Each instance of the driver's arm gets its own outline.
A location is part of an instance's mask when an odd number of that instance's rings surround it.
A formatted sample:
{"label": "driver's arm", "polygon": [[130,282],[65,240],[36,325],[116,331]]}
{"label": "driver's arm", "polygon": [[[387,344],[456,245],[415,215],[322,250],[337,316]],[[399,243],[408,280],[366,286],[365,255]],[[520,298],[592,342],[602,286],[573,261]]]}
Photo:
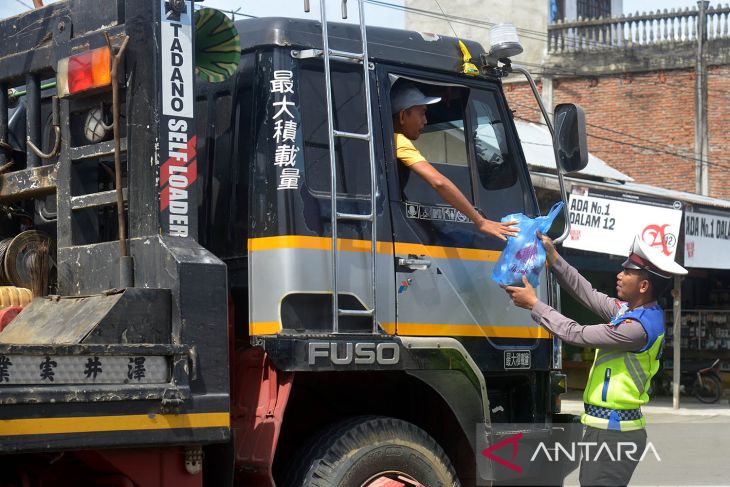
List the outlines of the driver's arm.
{"label": "driver's arm", "polygon": [[411,170],[423,179],[447,202],[466,216],[479,227],[479,225],[485,218],[480,215],[463,194],[450,179],[441,174],[437,169],[426,160],[422,160],[409,166]]}
{"label": "driver's arm", "polygon": [[506,236],[515,236],[519,230],[514,225],[515,221],[504,223],[492,221],[482,217],[458,188],[451,180],[443,175],[424,158],[411,141],[401,134],[396,134],[395,140],[396,144],[396,158],[414,172],[433,188],[445,201],[462,213],[474,223],[479,231],[506,241]]}

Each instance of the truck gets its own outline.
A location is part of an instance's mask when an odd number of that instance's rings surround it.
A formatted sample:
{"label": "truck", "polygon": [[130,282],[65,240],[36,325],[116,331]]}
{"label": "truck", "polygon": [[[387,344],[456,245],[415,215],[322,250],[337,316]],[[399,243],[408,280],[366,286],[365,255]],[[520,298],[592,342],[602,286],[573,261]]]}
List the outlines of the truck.
{"label": "truck", "polygon": [[[489,276],[505,243],[485,235],[395,160],[390,92],[395,83],[407,81],[443,101],[432,106],[418,148],[491,220],[516,212],[534,217],[541,213],[501,81],[512,72],[528,72],[510,63],[517,41],[506,35],[488,51],[476,43],[454,37],[366,26],[360,1],[360,25],[329,22],[323,5],[320,22],[282,17],[232,21],[214,9],[198,9],[192,0],[64,0],[0,21],[0,278],[5,286],[0,293],[0,484],[7,486],[95,485],[100,486],[446,486],[562,482],[574,462],[547,476],[547,466],[517,453],[517,441],[576,440],[573,416],[559,413],[566,380],[560,369],[560,343],[511,303]],[[555,151],[559,176],[586,166],[585,127],[579,106],[556,107]],[[555,303],[556,288],[544,270],[538,291],[543,300]],[[34,291],[31,303],[19,303],[10,298],[25,288]],[[493,450],[501,444],[515,447],[512,453]]]}

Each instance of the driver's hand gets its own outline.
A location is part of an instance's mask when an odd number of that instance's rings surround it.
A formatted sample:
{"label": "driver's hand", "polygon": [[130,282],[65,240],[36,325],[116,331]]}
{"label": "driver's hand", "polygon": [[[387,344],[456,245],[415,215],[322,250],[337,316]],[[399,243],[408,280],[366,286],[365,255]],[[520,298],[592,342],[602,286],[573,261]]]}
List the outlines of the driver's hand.
{"label": "driver's hand", "polygon": [[519,228],[513,226],[519,223],[515,220],[505,223],[493,221],[486,219],[484,219],[476,225],[479,231],[488,235],[494,236],[504,241],[510,236],[515,237],[519,232]]}

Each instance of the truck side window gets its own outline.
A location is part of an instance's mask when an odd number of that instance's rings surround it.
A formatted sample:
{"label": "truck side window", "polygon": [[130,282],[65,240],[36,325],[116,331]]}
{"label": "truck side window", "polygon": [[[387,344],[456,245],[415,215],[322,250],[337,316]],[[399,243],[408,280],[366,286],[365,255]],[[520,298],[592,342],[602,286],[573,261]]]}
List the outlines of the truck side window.
{"label": "truck side window", "polygon": [[477,193],[477,204],[489,219],[498,219],[508,213],[525,212],[526,202],[524,196],[529,190],[519,176],[520,173],[515,151],[509,141],[509,119],[505,117],[506,110],[501,110],[494,93],[486,90],[471,90],[469,101],[475,159],[475,173],[479,183],[475,185]]}
{"label": "truck side window", "polygon": [[[321,61],[303,63],[300,72],[299,98],[300,102],[304,143],[305,180],[310,191],[317,196],[329,197],[331,185],[325,78]],[[365,88],[362,75],[362,68],[358,66],[340,65],[332,63],[332,92],[334,111],[333,123],[336,130],[359,133],[367,133],[367,121],[365,111]],[[370,171],[367,141],[336,138],[337,189],[338,197],[367,197],[370,193]]]}
{"label": "truck side window", "polygon": [[[427,124],[419,138],[412,142],[428,162],[432,164],[439,172],[451,180],[469,200],[473,202],[472,186],[469,168],[467,142],[464,129],[465,121],[465,110],[468,93],[466,88],[422,84],[417,87],[427,96],[441,97],[442,101],[429,106],[426,114]],[[399,170],[404,200],[414,202],[442,205],[446,204],[442,198],[418,176],[414,174],[400,163]]]}
{"label": "truck side window", "polygon": [[477,174],[482,187],[488,190],[501,189],[511,187],[516,182],[517,173],[512,154],[507,143],[505,121],[501,118],[493,94],[489,93],[474,91],[471,97],[471,102],[476,118],[476,124],[474,138]]}

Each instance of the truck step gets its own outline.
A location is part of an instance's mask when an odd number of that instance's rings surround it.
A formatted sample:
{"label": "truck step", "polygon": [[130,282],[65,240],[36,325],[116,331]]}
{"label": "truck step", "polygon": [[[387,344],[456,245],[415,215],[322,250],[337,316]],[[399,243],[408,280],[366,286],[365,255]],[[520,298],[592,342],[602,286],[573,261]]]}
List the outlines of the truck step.
{"label": "truck step", "polygon": [[[113,140],[80,147],[74,147],[70,149],[70,158],[73,160],[81,160],[114,155],[114,141]],[[123,137],[120,141],[120,152],[126,152],[127,148],[127,139]]]}
{"label": "truck step", "polygon": [[347,138],[367,141],[370,140],[371,135],[368,133],[363,134],[359,133],[347,132],[335,130],[333,132],[334,136],[342,138]]}
{"label": "truck step", "polygon": [[[107,191],[72,197],[71,200],[71,206],[73,210],[77,210],[109,206],[115,205],[117,201],[116,196],[116,189]],[[124,201],[127,201],[127,188],[122,189]]]}
{"label": "truck step", "polygon": [[338,313],[340,316],[363,317],[372,317],[374,314],[374,309],[362,310],[342,309],[338,309]]}
{"label": "truck step", "polygon": [[[330,60],[335,61],[355,63],[361,64],[364,59],[364,54],[330,49],[329,52]],[[299,59],[324,58],[324,51],[321,49],[305,49],[307,50],[292,51],[292,57]]]}
{"label": "truck step", "polygon": [[345,213],[337,212],[337,216],[338,220],[343,220],[366,221],[372,221],[374,216],[370,213],[364,214],[357,214]]}

